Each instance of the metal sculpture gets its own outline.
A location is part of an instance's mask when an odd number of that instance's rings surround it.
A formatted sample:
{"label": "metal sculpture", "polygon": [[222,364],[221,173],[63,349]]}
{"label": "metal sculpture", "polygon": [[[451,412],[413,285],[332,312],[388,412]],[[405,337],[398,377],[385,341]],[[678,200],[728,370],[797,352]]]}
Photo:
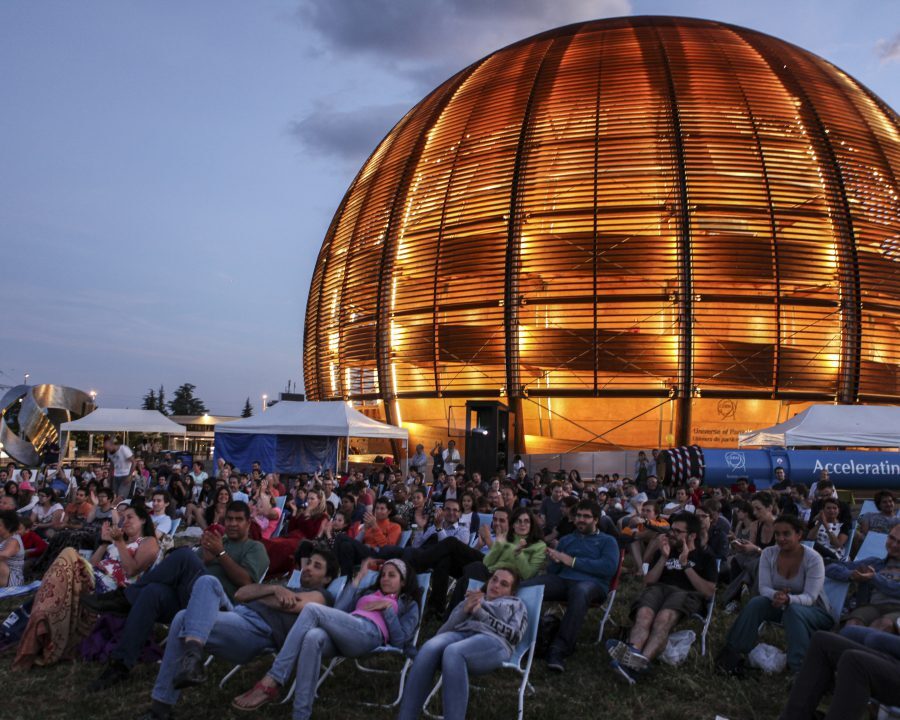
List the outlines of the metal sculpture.
{"label": "metal sculpture", "polygon": [[94,408],[91,396],[81,390],[52,384],[22,385],[9,388],[0,401],[0,445],[9,456],[20,463],[32,467],[40,464],[40,453],[46,445],[59,440],[59,427],[61,423],[77,419],[91,412]]}

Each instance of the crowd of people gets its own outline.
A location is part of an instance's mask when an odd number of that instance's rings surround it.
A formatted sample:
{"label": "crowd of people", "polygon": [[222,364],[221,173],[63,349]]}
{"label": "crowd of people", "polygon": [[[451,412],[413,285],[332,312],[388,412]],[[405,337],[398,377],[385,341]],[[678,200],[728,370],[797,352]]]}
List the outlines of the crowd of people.
{"label": "crowd of people", "polygon": [[[876,511],[856,517],[825,472],[810,488],[791,481],[779,467],[764,490],[743,477],[730,487],[705,487],[698,477],[676,487],[657,476],[656,451],[639,453],[632,475],[603,474],[584,479],[578,471],[530,473],[517,456],[511,473],[469,473],[455,444],[417,447],[405,473],[386,464],[337,474],[329,470],[289,477],[220,460],[212,469],[168,455],[142,456],[111,437],[105,441],[106,462],[83,467],[0,468],[0,589],[41,579],[36,594],[0,637],[0,645],[16,645],[15,669],[77,657],[105,661],[89,690],[102,692],[125,679],[141,658],[152,657],[157,624],[170,625],[146,719],[169,719],[183,689],[206,682],[204,659],[211,654],[241,665],[266,652],[276,657],[262,678],[232,702],[240,710],[254,710],[283,695],[293,679],[294,718],[311,717],[323,657],[361,657],[384,645],[414,658],[399,707],[399,718],[418,718],[438,671],[442,674],[444,717],[465,718],[470,676],[490,672],[509,659],[531,623],[540,623],[538,650],[548,670],[562,674],[578,646],[589,611],[603,604],[621,577],[640,587],[628,611],[632,624],[604,644],[614,676],[637,685],[666,650],[672,631],[694,616],[705,617],[713,601],[732,618],[724,646],[716,650],[717,669],[741,677],[765,621],[783,625],[788,670],[798,675],[782,717],[811,719],[828,687],[840,688],[825,718],[858,718],[869,699],[900,705],[900,692],[883,679],[900,666],[900,529],[892,491],[875,494]],[[838,626],[825,589],[826,576],[856,587]],[[430,573],[425,617],[441,621],[437,634],[415,647],[422,593],[418,576]],[[518,590],[541,585],[547,613],[530,618]],[[856,557],[870,531],[887,536],[881,555]],[[300,586],[290,590],[282,581],[297,570]]]}

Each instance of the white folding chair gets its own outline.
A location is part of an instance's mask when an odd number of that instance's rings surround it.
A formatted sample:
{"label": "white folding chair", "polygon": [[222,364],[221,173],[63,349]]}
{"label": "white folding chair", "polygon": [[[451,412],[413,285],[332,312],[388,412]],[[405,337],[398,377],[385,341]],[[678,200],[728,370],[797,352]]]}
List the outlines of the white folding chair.
{"label": "white folding chair", "polygon": [[[532,667],[542,607],[544,587],[539,585],[521,588],[517,595],[526,605],[528,621],[526,631],[509,660],[503,663],[501,667],[513,670],[521,676],[518,692],[518,712],[517,719],[522,720],[524,712],[524,701],[526,690],[534,694],[535,690],[529,681],[530,673]],[[442,686],[442,677],[437,682],[423,704],[423,709],[429,717],[441,720],[443,716],[435,715],[429,712],[427,708]],[[476,589],[484,584],[479,581],[470,580],[469,590]],[[480,689],[473,685],[471,689]]]}
{"label": "white folding chair", "polygon": [[399,542],[399,547],[404,548],[407,546],[412,535],[412,530],[403,530]]}
{"label": "white folding chair", "polygon": [[[706,656],[707,638],[715,606],[715,589],[713,596],[707,600],[707,605],[705,613],[696,613],[692,616],[702,623],[701,638],[701,656]],[[720,569],[721,563],[721,559],[716,559],[717,573]]]}
{"label": "white folding chair", "polygon": [[610,617],[611,611],[615,600],[623,566],[625,554],[624,550],[620,550],[620,555],[619,564],[615,575],[610,583],[610,590],[601,607],[601,620],[598,631],[597,642],[602,642],[605,626]]}
{"label": "white folding chair", "polygon": [[860,516],[869,513],[878,513],[878,508],[874,500],[870,499],[863,502],[859,513]]}
{"label": "white folding chair", "polygon": [[[358,670],[369,673],[392,674],[390,670],[368,667],[361,662],[368,658],[380,656],[391,656],[404,657],[404,662],[399,674],[400,678],[398,693],[394,701],[387,705],[381,705],[370,703],[361,703],[365,705],[384,707],[396,707],[399,703],[402,696],[408,671],[413,659],[407,658],[402,650],[388,645],[384,645],[377,648],[371,653],[364,657],[356,659],[356,666]],[[418,575],[418,582],[421,593],[419,603],[419,621],[410,644],[415,645],[418,641],[419,634],[430,588],[431,573],[423,573]],[[323,683],[346,658],[338,656],[332,659],[319,678],[316,688],[317,693]],[[374,576],[378,574],[371,571],[359,587],[366,587],[374,582]],[[288,702],[293,697],[294,682],[282,703]]]}
{"label": "white folding chair", "polygon": [[886,544],[887,534],[870,531],[866,535],[856,555],[856,560],[861,560],[870,557],[885,557],[886,553]]}
{"label": "white folding chair", "polygon": [[[347,580],[346,576],[338,576],[328,587],[328,592],[335,598],[340,595],[345,585]],[[294,570],[289,579],[286,585],[289,589],[296,590],[300,589],[300,580],[301,574],[299,570]],[[221,689],[224,685],[243,665],[237,663],[232,669],[225,674],[219,684]],[[210,655],[206,662],[207,666],[214,656]]]}

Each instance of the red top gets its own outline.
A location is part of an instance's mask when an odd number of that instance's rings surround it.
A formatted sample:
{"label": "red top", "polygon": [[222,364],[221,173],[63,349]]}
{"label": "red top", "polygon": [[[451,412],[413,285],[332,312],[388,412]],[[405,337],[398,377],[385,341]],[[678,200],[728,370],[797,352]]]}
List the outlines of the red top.
{"label": "red top", "polygon": [[306,539],[314,539],[320,534],[321,528],[327,517],[327,513],[321,513],[314,516],[308,517],[302,514],[297,516],[291,517],[288,523],[288,532],[286,537],[290,537]]}

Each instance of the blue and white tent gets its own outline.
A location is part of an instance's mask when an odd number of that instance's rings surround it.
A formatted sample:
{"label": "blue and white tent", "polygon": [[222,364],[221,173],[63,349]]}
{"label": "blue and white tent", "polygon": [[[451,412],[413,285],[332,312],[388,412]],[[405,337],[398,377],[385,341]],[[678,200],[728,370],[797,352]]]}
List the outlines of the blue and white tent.
{"label": "blue and white tent", "polygon": [[248,470],[254,461],[260,461],[263,471],[293,474],[303,472],[313,473],[317,468],[338,470],[339,449],[346,454],[350,438],[382,438],[408,441],[408,431],[370,418],[341,401],[312,402],[298,401],[280,401],[259,415],[219,424],[215,428],[215,457],[227,460],[242,470]]}

